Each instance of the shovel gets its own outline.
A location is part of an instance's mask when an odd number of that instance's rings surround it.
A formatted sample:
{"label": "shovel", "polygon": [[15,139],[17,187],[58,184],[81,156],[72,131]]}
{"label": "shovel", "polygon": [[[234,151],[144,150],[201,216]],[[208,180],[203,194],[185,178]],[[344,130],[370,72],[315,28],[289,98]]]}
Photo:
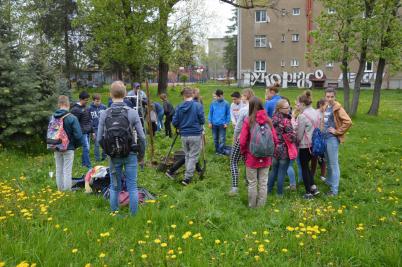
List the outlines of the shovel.
{"label": "shovel", "polygon": [[176,134],[171,145],[169,150],[165,158],[164,157],[164,161],[158,165],[157,170],[163,172],[165,172],[168,168],[167,162],[168,160],[175,143],[178,136],[177,132]]}

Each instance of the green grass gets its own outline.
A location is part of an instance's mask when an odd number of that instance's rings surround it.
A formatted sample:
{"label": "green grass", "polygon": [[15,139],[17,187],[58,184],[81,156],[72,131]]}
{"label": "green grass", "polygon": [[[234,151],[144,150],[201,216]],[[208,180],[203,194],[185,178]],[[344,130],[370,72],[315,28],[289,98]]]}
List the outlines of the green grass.
{"label": "green grass", "polygon": [[[139,172],[138,183],[158,195],[157,201],[140,207],[138,215],[131,218],[114,217],[109,214],[109,204],[101,197],[80,192],[72,193],[56,193],[55,182],[48,177],[48,172],[54,169],[54,160],[51,153],[45,151],[41,153],[28,153],[29,147],[22,150],[0,148],[0,262],[5,262],[5,266],[14,266],[23,261],[43,266],[84,266],[89,263],[93,266],[267,266],[402,266],[402,207],[400,202],[402,197],[401,183],[402,163],[402,92],[384,90],[382,97],[380,116],[374,118],[366,115],[371,99],[371,90],[362,92],[359,112],[347,137],[346,143],[340,147],[341,182],[339,198],[319,197],[313,201],[302,200],[303,186],[298,186],[298,192],[286,192],[284,199],[269,195],[265,208],[253,210],[247,209],[247,194],[243,177],[240,182],[240,196],[233,198],[226,196],[231,184],[228,158],[214,156],[211,132],[207,130],[207,151],[208,167],[206,178],[185,188],[171,181],[151,167]],[[161,158],[169,147],[171,140],[157,134],[156,139],[156,158]],[[206,110],[211,100],[213,91],[217,86],[208,84],[201,87]],[[76,152],[73,175],[80,176],[86,171],[80,165],[81,149]],[[293,100],[302,91],[295,89],[283,89],[281,94]],[[176,105],[180,100],[179,89],[169,91],[170,98]],[[322,90],[313,90],[313,96],[316,101],[323,95]],[[236,88],[224,87],[226,98]],[[318,187],[324,192],[328,190],[319,180]],[[264,96],[263,88],[256,89],[258,96]],[[107,90],[102,89],[103,101],[107,100]],[[319,233],[310,229],[317,224]],[[164,248],[154,240],[168,244]],[[127,208],[123,208],[121,213],[128,214]],[[232,140],[229,132],[227,140]],[[337,98],[342,99],[341,91]],[[146,260],[140,257],[147,254]]]}

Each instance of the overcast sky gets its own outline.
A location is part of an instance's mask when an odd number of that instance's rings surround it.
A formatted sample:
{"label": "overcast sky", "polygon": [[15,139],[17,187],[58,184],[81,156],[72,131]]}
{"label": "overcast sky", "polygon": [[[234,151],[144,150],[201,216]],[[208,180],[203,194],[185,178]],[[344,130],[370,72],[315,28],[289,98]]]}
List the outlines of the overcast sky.
{"label": "overcast sky", "polygon": [[213,18],[214,18],[211,22],[209,26],[209,28],[207,36],[208,38],[215,37],[223,37],[225,34],[226,29],[227,31],[227,27],[230,23],[229,19],[232,15],[232,11],[233,7],[230,5],[222,2],[218,0],[204,0],[208,13],[211,13]]}

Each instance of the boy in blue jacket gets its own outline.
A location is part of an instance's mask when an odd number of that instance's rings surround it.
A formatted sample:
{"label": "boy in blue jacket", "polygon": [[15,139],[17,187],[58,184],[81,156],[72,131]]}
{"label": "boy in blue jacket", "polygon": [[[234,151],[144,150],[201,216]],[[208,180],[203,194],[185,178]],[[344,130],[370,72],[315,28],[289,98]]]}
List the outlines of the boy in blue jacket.
{"label": "boy in blue jacket", "polygon": [[185,88],[182,93],[184,100],[176,109],[174,114],[172,123],[178,130],[181,136],[182,146],[185,153],[185,176],[182,185],[186,186],[190,183],[193,176],[196,164],[197,163],[201,148],[203,127],[205,120],[203,108],[201,104],[193,100],[193,90],[189,88]]}
{"label": "boy in blue jacket", "polygon": [[215,150],[216,154],[221,155],[225,155],[224,148],[226,140],[226,129],[230,121],[230,107],[228,102],[224,98],[222,90],[219,89],[215,91],[216,96],[216,100],[211,103],[210,108],[208,119],[209,121],[209,128],[212,128],[212,132],[215,146]]}
{"label": "boy in blue jacket", "polygon": [[92,121],[93,135],[93,139],[95,140],[94,153],[96,162],[97,161],[102,161],[106,159],[106,155],[104,151],[102,149],[102,157],[100,157],[100,148],[99,142],[96,141],[96,136],[98,129],[99,119],[100,113],[102,110],[106,110],[106,106],[101,103],[101,98],[100,94],[94,94],[93,97],[93,101],[90,106],[89,111],[91,115]]}

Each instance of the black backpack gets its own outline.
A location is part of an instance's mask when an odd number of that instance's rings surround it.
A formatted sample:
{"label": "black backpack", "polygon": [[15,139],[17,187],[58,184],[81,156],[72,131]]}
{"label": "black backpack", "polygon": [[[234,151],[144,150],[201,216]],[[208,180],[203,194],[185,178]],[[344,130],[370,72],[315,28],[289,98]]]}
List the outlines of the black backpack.
{"label": "black backpack", "polygon": [[104,132],[103,137],[100,143],[106,154],[112,158],[116,158],[127,157],[131,151],[136,152],[138,146],[137,141],[136,134],[131,125],[128,118],[128,107],[114,107],[106,110],[106,116],[105,121]]}

